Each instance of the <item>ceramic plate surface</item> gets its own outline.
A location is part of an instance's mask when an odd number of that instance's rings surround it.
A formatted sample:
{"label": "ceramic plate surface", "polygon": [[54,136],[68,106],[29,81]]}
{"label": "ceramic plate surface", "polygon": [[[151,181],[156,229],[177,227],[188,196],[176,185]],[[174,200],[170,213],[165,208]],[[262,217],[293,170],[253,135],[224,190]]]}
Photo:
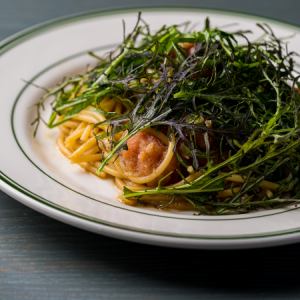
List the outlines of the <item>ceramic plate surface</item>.
{"label": "ceramic plate surface", "polygon": [[[44,92],[35,86],[51,87],[67,75],[83,71],[89,65],[95,64],[95,59],[88,55],[88,51],[93,51],[100,55],[106,53],[122,40],[122,19],[125,20],[128,32],[135,25],[138,9],[103,12],[95,12],[53,21],[22,32],[2,42],[0,46],[0,134],[1,140],[0,171],[0,186],[2,190],[24,204],[51,217],[84,229],[101,234],[133,241],[159,245],[190,248],[247,248],[290,243],[300,240],[300,210],[294,207],[230,216],[200,216],[190,212],[167,211],[127,206],[117,200],[118,191],[110,180],[101,180],[72,164],[60,154],[55,143],[57,131],[41,126],[35,139],[33,136],[31,123],[35,116],[35,104]],[[270,20],[224,12],[195,9],[172,8],[143,9],[143,17],[154,31],[164,24],[177,24],[187,21],[198,24],[201,29],[205,18],[209,16],[213,26],[225,26],[226,30],[243,29],[251,29],[254,37],[260,35],[255,22],[268,22],[279,37],[289,37],[289,50],[300,50],[300,28]]]}

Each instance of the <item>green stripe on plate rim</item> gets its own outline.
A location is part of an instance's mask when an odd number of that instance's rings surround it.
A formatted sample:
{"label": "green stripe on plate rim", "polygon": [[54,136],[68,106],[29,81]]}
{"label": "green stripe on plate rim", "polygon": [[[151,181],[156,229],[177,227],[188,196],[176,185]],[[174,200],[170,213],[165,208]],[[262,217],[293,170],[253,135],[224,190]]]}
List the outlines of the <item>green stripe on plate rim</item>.
{"label": "green stripe on plate rim", "polygon": [[184,235],[168,233],[153,231],[140,230],[133,227],[125,226],[121,226],[114,223],[107,222],[98,220],[98,219],[75,212],[59,205],[55,204],[48,200],[32,192],[27,189],[16,183],[7,176],[0,170],[0,179],[15,190],[30,198],[48,206],[48,207],[57,209],[61,212],[77,217],[83,220],[89,221],[98,224],[100,224],[114,228],[125,230],[132,232],[143,233],[143,234],[159,236],[177,238],[182,238],[208,240],[232,240],[251,239],[272,237],[285,235],[290,234],[300,233],[300,228],[296,228],[292,230],[280,231],[273,234],[269,233],[263,233],[258,235],[254,235],[232,236],[218,236],[192,235],[184,234]]}
{"label": "green stripe on plate rim", "polygon": [[120,14],[130,12],[145,11],[150,12],[163,11],[184,11],[188,12],[192,11],[196,11],[208,13],[222,14],[222,15],[246,17],[253,20],[265,22],[271,21],[279,25],[283,25],[292,29],[300,30],[300,25],[270,17],[266,17],[256,14],[252,14],[244,12],[237,12],[237,11],[213,8],[207,8],[199,6],[187,5],[156,5],[155,7],[151,6],[135,7],[126,8],[126,7],[96,10],[88,11],[83,13],[75,14],[64,17],[60,17],[32,26],[13,35],[3,40],[0,44],[0,55],[29,37],[32,37],[46,30],[57,27],[61,25],[71,23],[82,20],[100,16],[104,16],[116,14]]}
{"label": "green stripe on plate rim", "polygon": [[[9,50],[17,45],[30,38],[43,32],[61,25],[83,20],[99,16],[103,16],[116,14],[120,14],[126,12],[145,11],[152,12],[164,10],[171,11],[193,11],[197,10],[200,12],[220,14],[231,16],[234,15],[267,22],[271,21],[280,25],[299,31],[299,25],[294,24],[284,21],[280,21],[274,18],[268,18],[257,15],[245,13],[240,13],[235,11],[215,9],[210,9],[192,6],[163,6],[149,7],[141,7],[121,8],[93,11],[59,18],[33,26],[14,35],[4,40],[0,44],[0,55],[2,55]],[[139,232],[147,234],[171,237],[201,239],[215,240],[246,239],[264,238],[294,234],[300,232],[300,228],[296,228],[283,231],[279,231],[271,233],[264,233],[257,235],[221,236],[219,237],[203,236],[175,235],[168,233],[151,232],[147,231],[139,230],[135,228],[128,228],[125,226],[120,226],[117,224],[107,224],[104,222],[89,216],[86,216],[55,204],[33,193],[20,185],[0,171],[0,179],[11,187],[34,200],[38,201],[67,214],[78,217],[82,219],[96,223],[110,226],[114,228],[129,230],[135,232]]]}

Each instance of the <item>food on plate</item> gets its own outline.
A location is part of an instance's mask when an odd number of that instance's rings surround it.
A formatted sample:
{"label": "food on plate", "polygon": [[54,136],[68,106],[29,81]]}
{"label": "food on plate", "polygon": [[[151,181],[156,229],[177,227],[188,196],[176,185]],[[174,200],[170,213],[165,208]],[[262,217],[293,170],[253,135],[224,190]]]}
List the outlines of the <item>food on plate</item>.
{"label": "food on plate", "polygon": [[243,213],[258,209],[276,207],[296,202],[300,197],[299,171],[300,161],[300,96],[298,92],[299,82],[294,60],[295,54],[288,51],[286,43],[276,37],[271,28],[265,24],[258,24],[263,35],[258,39],[251,41],[251,32],[242,30],[233,32],[211,27],[208,18],[202,31],[193,30],[189,24],[165,26],[153,33],[140,14],[134,29],[115,50],[105,57],[98,57],[96,53],[91,53],[98,61],[97,65],[80,74],[65,79],[46,94],[38,105],[39,110],[46,99],[52,98],[52,113],[48,122],[50,128],[59,127],[58,147],[64,155],[90,172],[102,178],[113,178],[121,191],[120,199],[128,205],[149,205],[154,207],[196,211],[202,214],[224,214]]}

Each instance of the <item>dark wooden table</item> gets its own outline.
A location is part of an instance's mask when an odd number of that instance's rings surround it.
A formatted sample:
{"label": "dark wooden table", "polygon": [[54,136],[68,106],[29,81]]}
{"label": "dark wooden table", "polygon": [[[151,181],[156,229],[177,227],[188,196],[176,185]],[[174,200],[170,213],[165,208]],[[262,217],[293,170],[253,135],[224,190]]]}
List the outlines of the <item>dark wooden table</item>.
{"label": "dark wooden table", "polygon": [[[296,245],[264,249],[236,251],[197,251],[162,248],[136,244],[108,238],[88,233],[50,219],[25,207],[0,191],[0,300],[57,299],[144,299],[300,299],[300,244]],[[156,0],[149,1],[53,0],[0,0],[0,35],[1,39],[29,26],[59,16],[95,9],[114,7],[153,5],[161,3]],[[181,1],[187,5],[198,5],[204,7],[215,7],[247,12],[300,24],[300,2],[296,0],[274,1],[259,0],[245,1],[216,1]],[[181,4],[179,1],[162,1],[166,5],[173,3]]]}

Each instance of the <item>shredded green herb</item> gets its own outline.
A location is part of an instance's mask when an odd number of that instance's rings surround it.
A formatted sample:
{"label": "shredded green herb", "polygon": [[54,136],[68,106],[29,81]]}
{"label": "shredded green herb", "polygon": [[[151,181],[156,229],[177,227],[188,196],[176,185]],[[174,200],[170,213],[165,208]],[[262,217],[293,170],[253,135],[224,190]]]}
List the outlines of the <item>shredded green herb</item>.
{"label": "shredded green herb", "polygon": [[[193,205],[196,210],[204,214],[222,214],[243,213],[262,208],[271,208],[297,202],[300,198],[299,170],[300,164],[300,114],[299,75],[296,71],[294,58],[296,54],[288,51],[287,44],[275,36],[271,28],[266,24],[257,24],[264,37],[255,41],[250,41],[250,31],[226,32],[218,28],[211,27],[208,18],[202,31],[193,31],[183,30],[183,25],[164,26],[153,34],[149,27],[139,14],[137,22],[132,32],[125,37],[123,43],[106,58],[99,58],[97,66],[83,74],[74,76],[65,80],[46,94],[43,100],[50,96],[54,97],[52,104],[53,112],[48,122],[50,128],[56,127],[90,105],[99,110],[100,103],[106,96],[117,98],[127,109],[125,114],[106,113],[106,123],[110,125],[108,135],[127,130],[128,134],[117,142],[112,142],[112,151],[101,161],[99,172],[117,154],[125,147],[127,140],[138,132],[149,127],[165,132],[169,136],[174,135],[176,142],[175,151],[178,163],[177,174],[184,179],[188,174],[187,165],[200,175],[191,181],[183,180],[182,184],[165,186],[161,185],[136,192],[124,187],[124,197],[138,200],[147,195],[168,195],[184,199]],[[276,188],[268,193],[261,193],[260,187],[266,181],[276,184]],[[227,179],[235,175],[243,180],[236,190],[236,183]],[[229,196],[220,199],[217,194],[224,190],[232,190]]]}

